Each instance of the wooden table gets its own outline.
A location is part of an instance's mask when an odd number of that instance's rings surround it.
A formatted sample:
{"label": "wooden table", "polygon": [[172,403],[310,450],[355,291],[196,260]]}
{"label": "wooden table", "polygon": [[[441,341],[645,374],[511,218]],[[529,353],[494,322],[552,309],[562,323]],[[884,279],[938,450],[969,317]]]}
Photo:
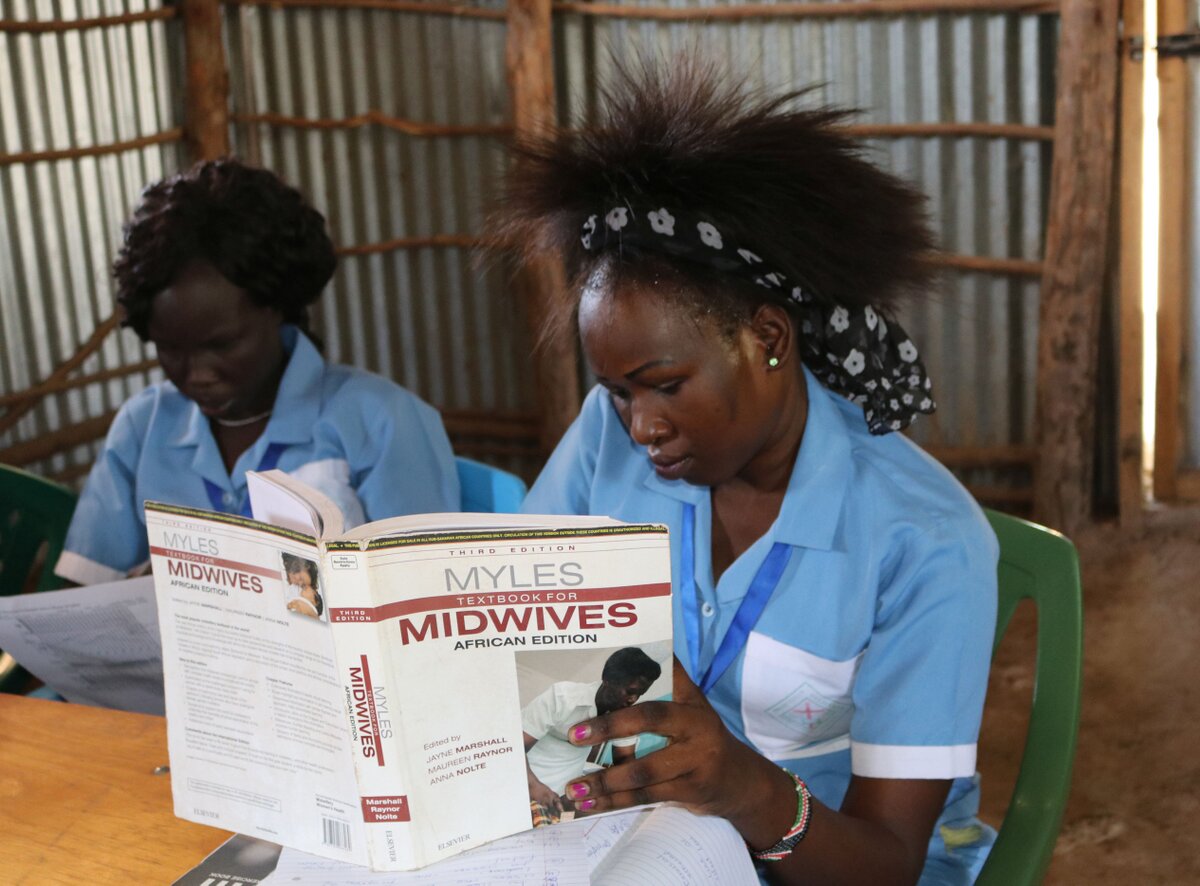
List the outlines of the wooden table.
{"label": "wooden table", "polygon": [[180,820],[173,815],[169,774],[153,774],[156,767],[168,764],[164,718],[0,694],[0,879],[6,886],[56,884],[168,884],[192,868],[229,836],[228,832]]}

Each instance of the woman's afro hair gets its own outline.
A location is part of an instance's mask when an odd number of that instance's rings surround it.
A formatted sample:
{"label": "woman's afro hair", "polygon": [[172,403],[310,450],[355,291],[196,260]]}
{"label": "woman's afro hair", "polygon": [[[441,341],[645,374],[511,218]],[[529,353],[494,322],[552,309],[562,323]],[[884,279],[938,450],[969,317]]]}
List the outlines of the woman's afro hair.
{"label": "woman's afro hair", "polygon": [[839,305],[889,307],[900,297],[928,286],[931,268],[927,256],[933,245],[925,216],[923,195],[862,158],[859,145],[841,129],[851,112],[835,108],[795,109],[803,90],[772,97],[743,87],[715,65],[685,54],[666,64],[643,59],[619,68],[603,92],[602,120],[577,131],[559,131],[521,140],[513,147],[516,157],[491,225],[497,244],[517,247],[526,261],[549,251],[564,258],[576,292],[601,262],[613,263],[616,275],[649,279],[665,272],[690,289],[699,309],[722,290],[738,290],[758,304],[768,297],[763,289],[684,260],[641,254],[588,253],[579,237],[585,220],[618,205],[677,207],[709,218],[719,229],[764,258],[765,264],[806,285],[819,299]]}
{"label": "woman's afro hair", "polygon": [[209,261],[228,281],[247,291],[254,304],[278,309],[286,322],[296,324],[309,335],[308,306],[315,302],[334,273],[336,258],[323,216],[306,202],[300,193],[271,172],[246,165],[232,158],[207,162],[148,186],[125,228],[124,241],[114,264],[118,300],[126,312],[125,322],[146,341],[153,299],[193,260]]}

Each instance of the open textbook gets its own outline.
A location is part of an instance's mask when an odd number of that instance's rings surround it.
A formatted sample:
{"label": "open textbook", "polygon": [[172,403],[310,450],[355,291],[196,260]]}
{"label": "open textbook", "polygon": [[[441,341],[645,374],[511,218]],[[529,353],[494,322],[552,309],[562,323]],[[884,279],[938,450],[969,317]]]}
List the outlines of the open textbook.
{"label": "open textbook", "polygon": [[174,886],[211,886],[261,883],[271,886],[532,886],[757,886],[759,881],[744,842],[730,823],[721,818],[694,814],[671,804],[652,807],[636,807],[600,816],[578,819],[554,828],[540,828],[507,837],[417,871],[376,872],[236,834],[193,869],[175,881]]}
{"label": "open textbook", "polygon": [[501,837],[573,814],[564,785],[582,773],[635,754],[638,738],[578,749],[566,741],[566,729],[585,718],[635,701],[671,697],[670,560],[666,528],[595,518],[473,514],[436,514],[390,519],[342,533],[338,509],[313,490],[279,472],[249,475],[252,506],[264,521],[147,501],[146,514],[161,632],[174,809],[181,818],[234,830],[318,855],[384,870],[416,869]]}

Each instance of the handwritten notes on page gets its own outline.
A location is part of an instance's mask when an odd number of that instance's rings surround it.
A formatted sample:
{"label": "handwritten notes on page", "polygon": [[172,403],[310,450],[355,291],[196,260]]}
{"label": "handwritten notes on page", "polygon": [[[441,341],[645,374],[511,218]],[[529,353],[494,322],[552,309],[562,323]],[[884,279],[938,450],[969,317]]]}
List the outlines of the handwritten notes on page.
{"label": "handwritten notes on page", "polygon": [[624,833],[591,873],[592,886],[741,886],[755,886],[759,882],[743,840],[730,823],[723,818],[695,815],[679,807],[662,806],[655,808]]}
{"label": "handwritten notes on page", "polygon": [[679,806],[642,807],[601,816],[584,818],[517,834],[414,872],[376,872],[284,848],[274,873],[260,882],[265,886],[494,886],[757,886],[758,881],[744,843],[733,827],[724,819],[692,814]]}
{"label": "handwritten notes on page", "polygon": [[285,848],[274,873],[260,882],[272,886],[406,886],[556,886],[589,886],[589,878],[583,843],[579,835],[557,826],[523,832],[418,870],[406,872],[372,872],[367,869],[309,855]]}
{"label": "handwritten notes on page", "polygon": [[614,847],[619,843],[622,837],[637,826],[640,821],[650,814],[652,807],[640,806],[631,809],[575,820],[559,826],[573,829],[582,835],[583,842],[590,878],[594,876],[596,870]]}

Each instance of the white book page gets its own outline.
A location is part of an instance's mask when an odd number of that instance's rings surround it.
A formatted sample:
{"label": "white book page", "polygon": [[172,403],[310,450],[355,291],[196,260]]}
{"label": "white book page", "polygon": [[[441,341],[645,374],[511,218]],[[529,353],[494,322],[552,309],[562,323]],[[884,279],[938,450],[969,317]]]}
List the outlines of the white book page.
{"label": "white book page", "polygon": [[463,513],[428,513],[390,518],[365,524],[343,534],[339,538],[349,541],[358,541],[388,536],[437,532],[459,532],[471,530],[487,531],[508,529],[555,528],[585,528],[621,525],[621,521],[602,516],[509,514]]}
{"label": "white book page", "polygon": [[591,882],[596,886],[756,886],[759,882],[745,844],[733,826],[723,818],[695,815],[680,807],[665,805],[654,809],[620,838],[593,872]]}
{"label": "white book page", "polygon": [[290,886],[297,883],[306,886],[457,886],[589,886],[589,873],[581,836],[567,827],[555,826],[520,833],[415,871],[399,872],[374,872],[365,868],[342,864],[285,848],[273,873],[261,881],[262,886]]}
{"label": "white book page", "polygon": [[340,508],[324,494],[279,470],[261,472],[247,471],[247,487],[254,519],[321,538],[336,536],[344,529],[344,519]]}
{"label": "white book page", "polygon": [[149,576],[58,591],[0,597],[0,648],[11,654],[16,661],[72,703],[159,715],[164,713],[162,658],[153,578]]}

